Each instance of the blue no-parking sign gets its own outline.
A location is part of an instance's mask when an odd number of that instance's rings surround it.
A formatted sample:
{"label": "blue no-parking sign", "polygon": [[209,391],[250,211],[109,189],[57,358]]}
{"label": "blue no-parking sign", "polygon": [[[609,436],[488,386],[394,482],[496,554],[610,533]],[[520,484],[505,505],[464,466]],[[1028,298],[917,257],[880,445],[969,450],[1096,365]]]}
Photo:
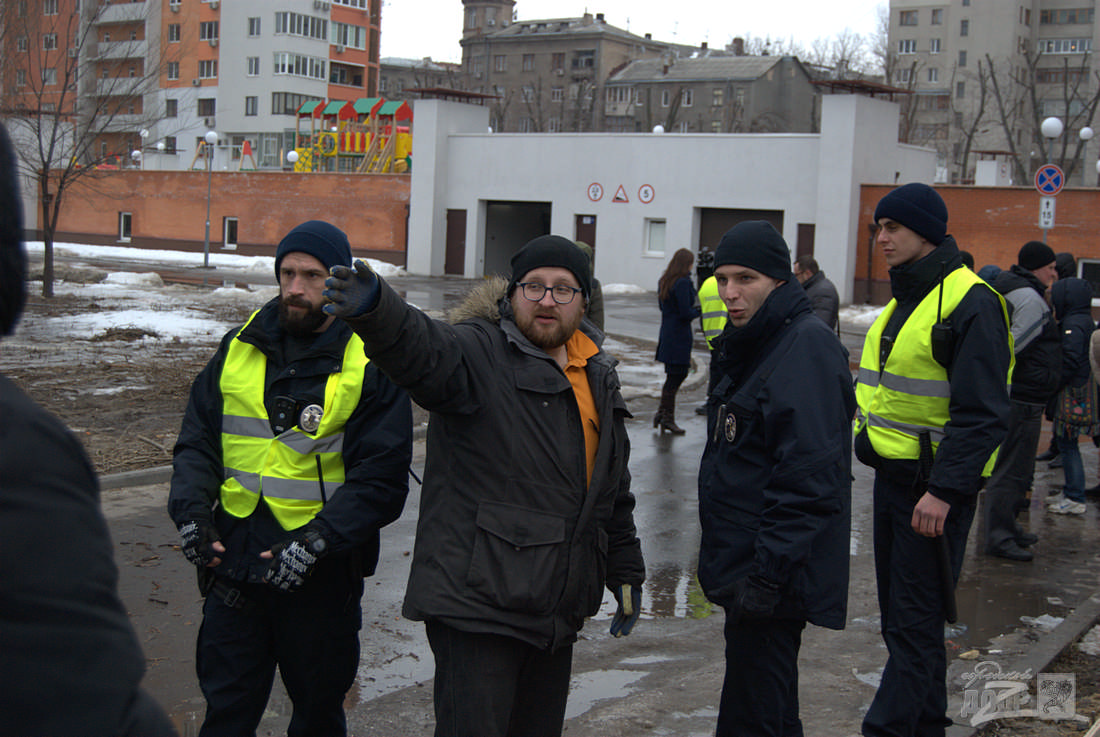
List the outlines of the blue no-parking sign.
{"label": "blue no-parking sign", "polygon": [[1046,164],[1039,168],[1035,176],[1035,186],[1039,193],[1043,195],[1052,196],[1057,195],[1062,189],[1064,185],[1065,179],[1063,172],[1058,166],[1051,164]]}

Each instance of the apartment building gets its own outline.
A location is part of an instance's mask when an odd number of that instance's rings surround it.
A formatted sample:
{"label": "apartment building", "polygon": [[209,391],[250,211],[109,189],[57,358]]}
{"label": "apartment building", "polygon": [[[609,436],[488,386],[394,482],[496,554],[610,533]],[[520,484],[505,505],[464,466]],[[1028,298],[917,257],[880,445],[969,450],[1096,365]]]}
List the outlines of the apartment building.
{"label": "apartment building", "polygon": [[606,85],[604,115],[608,130],[623,132],[645,132],[660,124],[668,132],[695,133],[780,132],[817,132],[820,122],[819,97],[808,71],[794,56],[752,56],[708,55],[704,46],[701,54],[683,59],[669,53],[659,58],[633,61],[611,76]]}
{"label": "apartment building", "polygon": [[[112,110],[108,123],[94,128],[95,143],[81,154],[91,163],[140,164],[149,168],[186,169],[193,165],[206,131],[217,131],[214,168],[238,168],[247,140],[257,168],[283,167],[282,154],[292,146],[300,105],[313,100],[348,101],[377,96],[381,0],[99,0],[16,0],[3,3],[5,29],[21,29],[4,34],[3,94],[5,114],[18,116],[42,105],[55,105],[55,97],[68,100],[60,120],[73,126],[91,125],[87,111]],[[142,151],[141,161],[130,153]]]}
{"label": "apartment building", "polygon": [[389,100],[400,100],[415,99],[417,89],[443,89],[466,90],[466,81],[461,71],[461,65],[455,63],[434,61],[429,57],[421,59],[410,59],[395,57],[381,58],[378,95]]}
{"label": "apartment building", "polygon": [[607,130],[602,103],[607,79],[626,63],[637,59],[658,57],[672,49],[687,50],[653,40],[649,33],[641,37],[607,23],[602,13],[586,13],[580,17],[515,21],[514,0],[463,0],[465,11],[462,39],[462,67],[468,91],[495,95],[496,99],[490,106],[490,126],[497,132],[579,132]]}
{"label": "apartment building", "polygon": [[[901,138],[911,143],[934,147],[939,154],[938,179],[950,182],[971,181],[979,158],[998,158],[1009,162],[1015,184],[1025,183],[1037,166],[1052,156],[1069,173],[1071,182],[1096,183],[1096,142],[1083,139],[1079,131],[1093,125],[1097,82],[1092,52],[1100,42],[1092,0],[890,0],[888,82],[914,92],[903,111]],[[1038,121],[1056,115],[1066,124],[1066,133],[1054,142],[1054,154],[1038,131]]]}

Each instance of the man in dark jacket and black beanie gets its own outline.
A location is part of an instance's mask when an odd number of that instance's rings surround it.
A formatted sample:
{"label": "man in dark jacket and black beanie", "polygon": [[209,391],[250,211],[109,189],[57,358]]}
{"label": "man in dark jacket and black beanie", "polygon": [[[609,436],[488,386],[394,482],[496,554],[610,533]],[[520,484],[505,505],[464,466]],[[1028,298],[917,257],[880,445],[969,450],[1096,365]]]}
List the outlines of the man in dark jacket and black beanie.
{"label": "man in dark jacket and black beanie", "polygon": [[[865,737],[942,736],[952,721],[947,717],[946,666],[943,633],[948,593],[958,579],[977,495],[996,448],[1004,436],[1009,413],[1007,383],[1012,363],[1006,309],[998,294],[962,264],[955,240],[946,233],[948,213],[942,198],[928,185],[913,183],[894,189],[879,201],[874,216],[880,230],[875,239],[889,265],[893,299],[868,331],[861,358],[856,393],[859,405],[855,445],[858,460],[874,468],[874,546],[882,634],[889,653],[880,684],[861,728]],[[951,580],[943,581],[936,539],[946,535]]]}
{"label": "man in dark jacket and black beanie", "polygon": [[[118,573],[108,527],[101,509],[97,476],[79,441],[61,422],[37,405],[6,377],[0,376],[0,659],[0,736],[49,735],[53,737],[166,737],[177,733],[161,707],[139,686],[145,670],[145,658],[118,591]],[[15,155],[4,129],[0,126],[0,337],[12,333],[24,305],[26,269]]]}
{"label": "man in dark jacket and black beanie", "polygon": [[280,294],[259,309],[243,327],[231,330],[194,383],[175,450],[168,510],[181,533],[183,553],[209,581],[197,647],[197,672],[208,707],[199,735],[254,735],[268,700],[277,664],[293,706],[288,736],[346,734],[343,702],[358,670],[363,576],[372,574],[379,555],[379,529],[399,517],[407,495],[412,436],[410,399],[364,357],[362,343],[347,326],[322,312],[324,282],[332,265],[352,263],[347,235],[327,222],[309,221],[292,229],[278,245],[274,263]]}
{"label": "man in dark jacket and black beanie", "polygon": [[1062,367],[1061,352],[1062,338],[1053,312],[1044,295],[1057,279],[1056,255],[1047,244],[1033,240],[1021,247],[1016,264],[999,274],[993,285],[1010,306],[1015,368],[1012,375],[1011,400],[1012,411],[1007,434],[1002,444],[986,490],[986,552],[990,555],[1023,562],[1032,560],[1034,554],[1026,548],[1035,543],[1038,537],[1019,528],[1016,516],[1032,483],[1044,409],[1059,387]]}
{"label": "man in dark jacket and black beanie", "polygon": [[582,319],[592,284],[587,256],[568,239],[547,234],[531,241],[513,255],[511,280],[490,279],[472,293],[451,324],[433,320],[407,304],[360,260],[355,270],[336,268],[328,282],[326,311],[343,318],[363,340],[370,359],[431,412],[420,513],[403,614],[424,622],[435,659],[434,703],[439,737],[500,737],[525,734],[556,735],[562,732],[574,645],[585,618],[598,612],[606,585],[620,604],[610,627],[615,636],[628,634],[640,612],[644,567],[635,528],[628,469],[629,444],[624,422],[628,414],[611,357],[598,348],[603,334]]}
{"label": "man in dark jacket and black beanie", "polygon": [[856,407],[847,353],[830,328],[814,316],[811,302],[791,271],[789,250],[781,235],[765,220],[740,223],[723,236],[715,252],[715,277],[730,318],[727,327],[714,341],[711,388],[708,399],[708,437],[699,472],[699,512],[702,529],[698,576],[707,598],[725,608],[726,667],[716,735],[801,735],[797,687],[797,657],[806,621],[838,630],[845,625],[849,562],[851,467],[850,424]]}

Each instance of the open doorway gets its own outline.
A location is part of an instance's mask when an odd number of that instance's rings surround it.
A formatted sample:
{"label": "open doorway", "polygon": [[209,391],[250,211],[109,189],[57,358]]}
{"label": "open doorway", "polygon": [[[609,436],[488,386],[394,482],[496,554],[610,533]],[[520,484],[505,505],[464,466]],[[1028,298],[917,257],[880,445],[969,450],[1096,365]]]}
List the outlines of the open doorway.
{"label": "open doorway", "polygon": [[551,211],[551,202],[489,201],[486,207],[486,224],[483,275],[498,274],[508,276],[511,272],[510,260],[513,254],[529,241],[536,237],[550,233]]}

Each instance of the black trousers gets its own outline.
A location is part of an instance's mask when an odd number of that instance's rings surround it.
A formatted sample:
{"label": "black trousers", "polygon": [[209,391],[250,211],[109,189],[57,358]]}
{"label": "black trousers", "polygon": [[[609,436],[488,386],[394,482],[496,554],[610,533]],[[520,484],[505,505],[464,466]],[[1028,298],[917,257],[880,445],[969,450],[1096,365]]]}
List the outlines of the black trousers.
{"label": "black trousers", "polygon": [[724,628],[726,666],[716,730],[716,737],[802,737],[803,733],[799,716],[797,659],[805,622],[800,620],[754,619],[736,621],[728,612]]}
{"label": "black trousers", "polygon": [[540,649],[518,639],[502,635],[461,631],[435,620],[428,620],[425,628],[435,660],[434,701],[436,721],[435,737],[556,737],[562,734],[572,663],[572,644],[552,652]]}
{"label": "black trousers", "polygon": [[283,594],[263,585],[243,585],[239,587],[248,603],[243,608],[232,608],[212,593],[205,601],[197,649],[197,673],[208,706],[199,737],[254,736],[270,696],[276,665],[294,709],[287,731],[288,737],[345,736],[347,730],[342,701],[353,684],[359,661],[359,631],[361,624],[362,580],[353,581],[343,565],[309,581],[297,594]]}
{"label": "black trousers", "polygon": [[[918,534],[910,527],[916,500],[909,484],[892,483],[877,473],[874,485],[874,531],[875,565],[882,633],[889,655],[878,689],[863,722],[863,734],[867,737],[942,737],[952,722],[947,716],[946,659],[944,640],[944,603],[936,554],[936,540]],[[974,516],[974,505],[955,505],[950,509],[944,529],[950,545],[953,583],[957,581],[961,569],[967,535]]]}
{"label": "black trousers", "polygon": [[997,460],[985,490],[986,520],[985,532],[987,552],[1016,539],[1020,530],[1016,520],[1018,510],[1024,505],[1027,491],[1031,487],[1042,424],[1043,406],[1012,400],[1007,436],[1000,447]]}

